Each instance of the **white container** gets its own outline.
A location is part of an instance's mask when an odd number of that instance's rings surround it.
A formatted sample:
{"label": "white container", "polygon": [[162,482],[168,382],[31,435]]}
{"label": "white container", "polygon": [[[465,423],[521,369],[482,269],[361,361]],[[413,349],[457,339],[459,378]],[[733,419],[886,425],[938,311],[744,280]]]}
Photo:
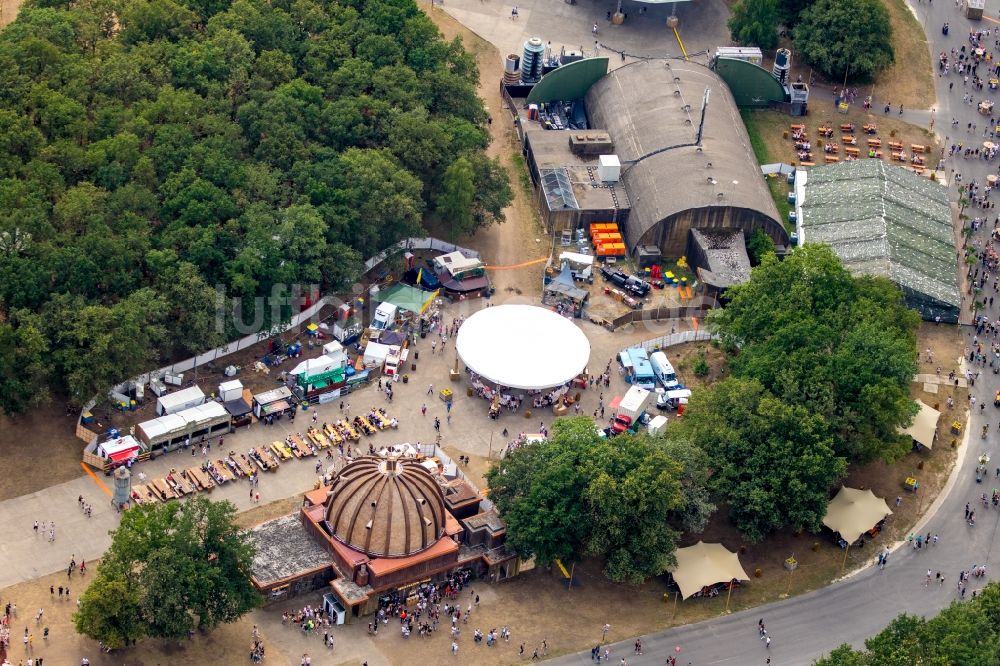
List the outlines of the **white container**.
{"label": "white container", "polygon": [[663,433],[668,422],[667,416],[659,415],[651,420],[647,427],[649,434],[655,436]]}
{"label": "white container", "polygon": [[204,403],[206,399],[205,395],[198,386],[193,386],[173,393],[165,395],[158,398],[156,407],[156,411],[158,415],[172,414]]}
{"label": "white container", "polygon": [[221,383],[218,388],[218,395],[223,402],[240,399],[243,393],[243,386],[240,380],[234,380]]}
{"label": "white container", "polygon": [[598,172],[599,180],[604,183],[616,183],[620,180],[621,172],[621,164],[617,155],[601,155],[599,158]]}

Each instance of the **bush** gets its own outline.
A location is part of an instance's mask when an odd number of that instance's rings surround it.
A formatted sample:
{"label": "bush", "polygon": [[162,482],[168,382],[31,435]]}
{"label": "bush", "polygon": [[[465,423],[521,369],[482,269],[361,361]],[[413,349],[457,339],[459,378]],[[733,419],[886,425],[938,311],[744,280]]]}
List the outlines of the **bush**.
{"label": "bush", "polygon": [[750,260],[752,265],[756,266],[760,264],[767,253],[772,253],[776,250],[774,242],[768,234],[762,230],[757,229],[750,237],[746,244]]}
{"label": "bush", "polygon": [[705,353],[702,349],[698,355],[694,362],[693,371],[696,377],[703,378],[709,374],[710,370]]}
{"label": "bush", "polygon": [[739,0],[733,8],[728,24],[732,39],[740,44],[759,47],[766,50],[774,49],[778,43],[778,34],[779,12],[777,0]]}
{"label": "bush", "polygon": [[869,82],[879,72],[894,62],[891,27],[888,12],[879,0],[818,0],[801,13],[799,24],[794,29],[795,46],[804,61],[831,80],[841,82],[846,76],[850,81]]}

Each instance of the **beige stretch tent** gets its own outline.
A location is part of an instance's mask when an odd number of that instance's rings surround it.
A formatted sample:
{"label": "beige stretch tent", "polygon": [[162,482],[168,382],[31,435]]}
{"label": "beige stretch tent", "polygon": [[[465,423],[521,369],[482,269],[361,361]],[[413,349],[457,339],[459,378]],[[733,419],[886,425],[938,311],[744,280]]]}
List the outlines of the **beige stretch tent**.
{"label": "beige stretch tent", "polygon": [[921,401],[917,400],[920,410],[916,416],[912,425],[907,428],[900,428],[900,434],[905,434],[909,436],[915,441],[929,449],[933,447],[940,412]]}
{"label": "beige stretch tent", "polygon": [[844,486],[829,504],[823,523],[832,530],[839,533],[842,538],[849,543],[853,543],[864,533],[871,529],[880,521],[892,512],[883,499],[876,497],[871,490],[859,490]]}
{"label": "beige stretch tent", "polygon": [[739,580],[750,580],[739,561],[738,555],[729,551],[719,543],[708,544],[699,541],[695,546],[677,549],[675,553],[677,564],[671,571],[684,599],[700,591],[703,587],[720,583],[727,583],[734,579]]}

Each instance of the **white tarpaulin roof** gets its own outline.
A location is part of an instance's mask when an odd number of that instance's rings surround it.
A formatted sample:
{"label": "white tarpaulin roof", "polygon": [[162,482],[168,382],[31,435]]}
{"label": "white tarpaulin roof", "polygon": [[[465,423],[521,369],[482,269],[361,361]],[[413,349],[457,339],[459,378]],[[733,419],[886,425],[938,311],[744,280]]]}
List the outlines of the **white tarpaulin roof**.
{"label": "white tarpaulin roof", "polygon": [[457,251],[438,256],[433,260],[438,269],[444,270],[448,270],[449,273],[453,274],[480,266],[482,262],[477,258],[470,258]]}
{"label": "white tarpaulin roof", "polygon": [[315,358],[306,360],[300,363],[288,373],[293,376],[305,373],[310,376],[316,374],[328,372],[341,366],[340,362],[324,355]]}
{"label": "white tarpaulin roof", "polygon": [[921,401],[916,400],[920,410],[915,417],[912,425],[907,428],[900,428],[899,433],[908,435],[915,441],[928,448],[932,448],[935,438],[940,412]]}
{"label": "white tarpaulin roof", "polygon": [[390,353],[395,349],[399,349],[399,347],[394,345],[388,345],[375,342],[368,342],[364,352],[363,361],[365,364],[378,363],[383,363]]}
{"label": "white tarpaulin roof", "polygon": [[229,414],[220,402],[209,402],[175,413],[182,418],[187,425],[205,423],[212,420],[222,418],[229,418]]}
{"label": "white tarpaulin roof", "polygon": [[226,392],[232,390],[238,390],[242,391],[243,387],[242,382],[237,379],[235,380],[227,381],[219,384],[219,389],[220,393]]}
{"label": "white tarpaulin roof", "polygon": [[185,428],[186,422],[177,412],[144,422],[140,423],[137,427],[145,434],[147,439],[152,441],[166,434],[176,431],[181,431]]}
{"label": "white tarpaulin roof", "polygon": [[170,411],[181,405],[185,405],[193,402],[205,400],[205,395],[201,389],[197,386],[192,386],[173,393],[162,396],[157,399],[163,410]]}
{"label": "white tarpaulin roof", "polygon": [[459,356],[470,369],[491,382],[518,389],[542,389],[557,386],[570,381],[586,368],[590,355],[590,343],[582,331],[570,320],[544,308],[534,306],[508,304],[483,309],[475,313],[460,327],[456,340],[456,346]]}
{"label": "white tarpaulin roof", "polygon": [[826,515],[823,520],[823,524],[839,534],[847,543],[853,543],[864,533],[871,529],[880,521],[892,512],[883,499],[876,497],[870,489],[862,491],[844,486],[833,500],[829,503]]}
{"label": "white tarpaulin roof", "polygon": [[739,561],[738,555],[730,551],[718,543],[709,544],[699,541],[695,546],[677,549],[675,553],[677,566],[671,570],[674,580],[680,589],[682,597],[685,599],[698,592],[704,587],[721,583],[727,583],[733,580],[750,580]]}
{"label": "white tarpaulin roof", "polygon": [[104,457],[110,457],[111,455],[125,451],[130,451],[139,449],[139,443],[130,435],[126,435],[122,437],[101,443],[98,447],[98,455]]}
{"label": "white tarpaulin roof", "polygon": [[178,433],[191,430],[191,426],[201,424],[222,418],[229,418],[229,414],[219,402],[207,402],[196,406],[138,424],[138,428],[145,434],[147,440],[152,441],[165,435]]}

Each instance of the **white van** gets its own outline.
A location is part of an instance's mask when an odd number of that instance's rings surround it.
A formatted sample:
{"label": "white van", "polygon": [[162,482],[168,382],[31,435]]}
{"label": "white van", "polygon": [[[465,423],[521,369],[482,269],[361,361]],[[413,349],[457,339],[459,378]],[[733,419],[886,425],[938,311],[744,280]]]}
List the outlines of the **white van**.
{"label": "white van", "polygon": [[664,352],[660,351],[656,351],[650,355],[649,359],[655,375],[665,388],[670,389],[679,385],[675,371]]}

